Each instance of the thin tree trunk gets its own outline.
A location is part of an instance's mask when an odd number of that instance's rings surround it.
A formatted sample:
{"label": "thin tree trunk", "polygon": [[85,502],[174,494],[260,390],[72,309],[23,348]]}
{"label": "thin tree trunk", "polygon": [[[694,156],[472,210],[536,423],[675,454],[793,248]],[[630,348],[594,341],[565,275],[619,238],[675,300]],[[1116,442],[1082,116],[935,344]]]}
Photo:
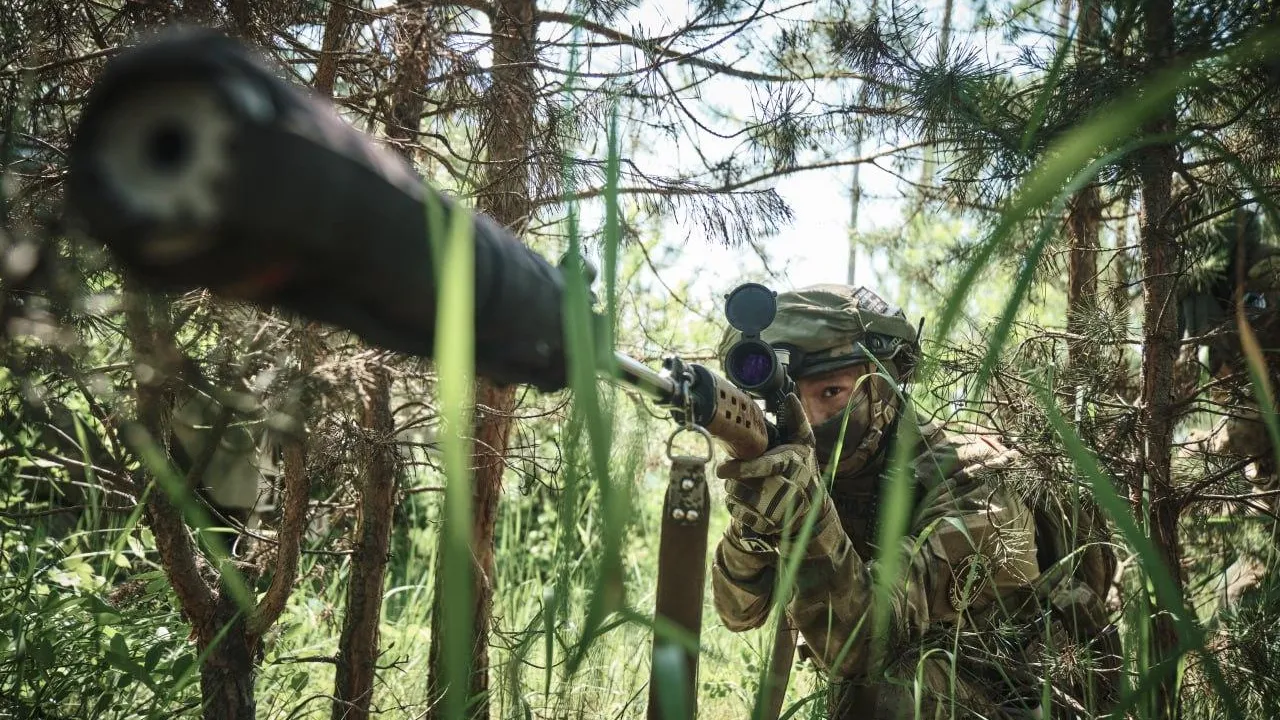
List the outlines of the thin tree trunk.
{"label": "thin tree trunk", "polygon": [[[858,248],[858,221],[862,192],[860,177],[860,164],[855,164],[852,173],[851,183],[850,202],[849,254],[847,268],[846,283],[851,286],[856,284]],[[860,155],[863,143],[862,128],[858,128],[855,144],[855,156]]]}
{"label": "thin tree trunk", "polygon": [[[365,453],[359,490],[357,538],[347,585],[347,597],[336,659],[334,699],[331,715],[335,720],[366,720],[370,715],[380,647],[380,628],[383,590],[388,561],[396,495],[398,466],[390,399],[391,377],[385,366],[373,370],[373,381],[362,403],[361,425],[365,432]],[[333,97],[338,68],[337,57],[342,47],[350,20],[350,10],[346,2],[332,2],[329,7],[314,82],[315,89],[324,96]],[[303,330],[304,341],[310,346],[317,328],[309,323]],[[314,348],[303,348],[303,369],[314,359]],[[294,448],[302,455],[295,462],[305,461],[305,448]]]}
{"label": "thin tree trunk", "polygon": [[364,402],[361,423],[367,434],[363,476],[360,489],[358,539],[350,564],[346,607],[338,649],[333,720],[366,720],[369,716],[379,650],[379,628],[384,581],[387,564],[395,499],[397,468],[393,418],[390,409],[390,373],[380,366],[374,372],[373,384]]}
{"label": "thin tree trunk", "polygon": [[321,49],[313,81],[313,86],[317,93],[325,97],[332,98],[336,81],[338,64],[338,54],[342,47],[350,13],[348,0],[331,0],[326,18],[326,26],[321,45]]}
{"label": "thin tree trunk", "polygon": [[[928,196],[932,195],[937,173],[937,162],[938,148],[934,143],[924,146],[922,153],[922,163],[920,183],[922,192]],[[953,28],[954,0],[944,0],[938,48],[938,57],[941,65],[946,66],[949,59],[949,47]]]}
{"label": "thin tree trunk", "polygon": [[[1179,506],[1171,481],[1172,432],[1175,419],[1173,404],[1173,369],[1178,350],[1175,289],[1179,252],[1171,227],[1172,179],[1177,151],[1172,144],[1164,143],[1144,149],[1138,159],[1143,210],[1140,227],[1140,242],[1144,274],[1143,293],[1144,350],[1141,404],[1146,436],[1144,457],[1150,506],[1149,534],[1178,587],[1182,589],[1180,553],[1177,534]],[[1146,61],[1152,73],[1165,66],[1173,46],[1173,10],[1171,0],[1144,0]],[[1152,660],[1157,663],[1173,662],[1178,644],[1174,623],[1167,613],[1159,613],[1152,622]],[[1168,667],[1156,692],[1156,716],[1169,720],[1180,717],[1174,668]],[[1144,130],[1150,135],[1171,135],[1178,124],[1172,101]]]}
{"label": "thin tree trunk", "polygon": [[[536,10],[535,0],[496,0],[491,17],[493,44],[493,72],[481,134],[488,149],[486,175],[477,199],[478,209],[519,234],[534,211],[530,186],[534,168],[532,154],[535,120]],[[488,652],[493,592],[494,530],[515,400],[515,387],[500,387],[483,380],[475,384],[476,425],[472,464],[474,471],[473,508],[473,623],[470,640],[473,651],[470,691],[472,718],[489,718],[489,665]],[[455,629],[441,627],[439,601],[441,594],[437,588],[433,617],[433,641],[429,670],[429,687],[432,698],[441,693],[443,648],[440,635]]]}
{"label": "thin tree trunk", "polygon": [[[305,389],[296,407],[299,436],[286,439],[283,448],[284,502],[276,552],[276,563],[271,583],[247,626],[247,631],[254,642],[269,630],[283,611],[296,582],[302,541],[307,525],[307,513],[311,487],[311,478],[307,471],[307,461],[309,453],[309,439],[306,434],[311,414],[311,396]],[[313,328],[309,324],[302,329],[299,343],[299,360],[302,382],[306,382],[314,366],[316,351]]]}
{"label": "thin tree trunk", "polygon": [[[863,195],[860,176],[861,162],[853,166],[851,181],[849,245],[849,251],[846,280],[848,285],[856,285],[857,265],[859,244],[858,239],[858,223],[861,203]],[[855,131],[854,157],[862,157],[866,133],[865,124],[858,122]],[[866,107],[869,95],[868,86],[866,82],[861,83],[857,98],[857,107]],[[873,17],[878,9],[878,0],[872,0],[868,10]]]}
{"label": "thin tree trunk", "polygon": [[[494,566],[494,534],[497,517],[497,506],[514,404],[514,389],[499,387],[481,381],[476,387],[476,435],[472,458],[475,484],[473,492],[473,620],[469,635],[472,651],[471,667],[472,674],[468,695],[472,703],[469,717],[477,720],[489,717],[488,684],[488,643],[494,587],[491,580]],[[432,611],[432,645],[429,658],[429,697],[438,698],[443,692],[442,681],[446,674],[442,665],[445,644],[440,638],[449,631],[442,623],[440,583],[437,579],[436,599]],[[428,716],[434,720],[442,708],[436,706]],[[437,578],[442,577],[437,563]]]}
{"label": "thin tree trunk", "polygon": [[[1099,189],[1095,184],[1090,184],[1072,197],[1069,203],[1067,224],[1070,245],[1068,271],[1069,284],[1068,295],[1067,332],[1073,334],[1084,335],[1084,321],[1096,306],[1099,241],[1102,207]],[[1069,355],[1068,364],[1073,365],[1078,363],[1079,351],[1073,347]]]}
{"label": "thin tree trunk", "polygon": [[[1091,183],[1073,196],[1069,202],[1067,224],[1069,242],[1067,332],[1076,336],[1085,335],[1084,320],[1097,305],[1097,285],[1099,242],[1102,208],[1100,191],[1096,184]],[[1081,64],[1086,67],[1093,66],[1096,56],[1092,49],[1101,24],[1100,0],[1079,0],[1076,52]],[[1073,342],[1068,345],[1068,367],[1080,365],[1081,355],[1087,354],[1086,344]]]}
{"label": "thin tree trunk", "polygon": [[[235,620],[237,608],[226,587],[211,588],[201,575],[203,564],[179,511],[164,492],[158,489],[148,495],[146,511],[148,523],[154,533],[162,565],[178,599],[180,609],[192,627],[198,651],[206,656],[200,669],[202,710],[204,720],[253,720],[255,715],[253,646],[243,629],[243,620]],[[133,347],[135,365],[142,370],[135,379],[138,421],[149,442],[163,445],[168,437],[173,394],[173,344],[167,306],[142,292],[126,292],[126,329]],[[132,438],[131,446],[138,453],[143,438]],[[140,476],[140,487],[148,479]]]}
{"label": "thin tree trunk", "polygon": [[[219,629],[226,628],[200,669],[203,706],[203,717],[207,720],[219,719],[252,720],[256,715],[255,686],[257,662],[255,657],[256,639],[247,632],[245,615],[241,613],[229,588],[223,583],[219,590],[214,610],[213,625]],[[246,582],[252,587],[253,577],[245,577]]]}
{"label": "thin tree trunk", "polygon": [[[299,337],[296,342],[300,379],[304,386],[295,406],[297,435],[286,440],[283,447],[284,500],[273,575],[270,585],[243,629],[249,650],[254,652],[260,639],[274,624],[284,610],[296,582],[302,541],[308,524],[308,503],[311,491],[311,477],[307,470],[310,447],[309,430],[313,399],[306,385],[314,368],[320,349],[316,323],[305,322],[299,330]],[[317,70],[315,89],[323,96],[332,98],[336,67],[335,51],[341,47],[348,20],[347,2],[333,2],[327,17],[322,43],[329,53],[321,57]]]}
{"label": "thin tree trunk", "polygon": [[247,40],[252,39],[253,31],[253,13],[254,3],[250,0],[228,0],[227,7],[230,18],[231,30],[240,37]]}

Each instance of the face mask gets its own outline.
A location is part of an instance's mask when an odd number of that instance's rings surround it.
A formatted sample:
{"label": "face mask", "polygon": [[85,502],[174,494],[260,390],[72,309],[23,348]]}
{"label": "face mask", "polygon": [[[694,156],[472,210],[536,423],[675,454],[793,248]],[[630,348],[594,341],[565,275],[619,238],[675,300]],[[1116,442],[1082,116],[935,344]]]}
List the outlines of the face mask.
{"label": "face mask", "polygon": [[843,425],[844,434],[839,457],[836,461],[836,476],[842,476],[854,474],[863,469],[879,450],[885,431],[897,415],[897,398],[885,379],[877,375],[870,375],[861,381],[855,395],[853,406],[848,409],[848,421],[845,425],[844,411],[813,427],[817,460],[825,467],[829,467]]}
{"label": "face mask", "polygon": [[813,426],[817,458],[824,466],[829,463],[835,451],[843,426],[844,432],[840,460],[844,461],[853,457],[866,434],[869,423],[869,399],[865,391],[857,391],[853,407],[849,408],[847,424],[845,422],[845,412],[840,412],[823,422]]}

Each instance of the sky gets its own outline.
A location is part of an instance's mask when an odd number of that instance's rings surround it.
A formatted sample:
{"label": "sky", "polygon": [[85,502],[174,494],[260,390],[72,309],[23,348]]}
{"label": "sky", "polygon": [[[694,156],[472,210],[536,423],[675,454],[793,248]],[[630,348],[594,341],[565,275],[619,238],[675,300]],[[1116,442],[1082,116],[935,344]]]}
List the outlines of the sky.
{"label": "sky", "polygon": [[[770,268],[779,274],[775,289],[782,290],[818,283],[846,282],[849,253],[851,167],[795,173],[770,184],[790,207],[795,218],[774,236],[757,240],[770,258]],[[663,278],[672,285],[694,278],[710,297],[721,296],[738,283],[744,274],[759,274],[764,266],[750,249],[728,248],[703,235],[697,227],[668,219],[657,231],[677,244],[686,237],[672,264],[663,268]],[[866,163],[859,172],[863,195],[858,221],[858,232],[880,231],[902,221],[901,203],[906,193],[895,176]],[[728,152],[733,145],[706,134],[696,148],[660,144],[646,153],[643,148],[626,157],[651,174],[674,176],[698,166],[698,153],[714,156]],[[635,35],[653,37],[682,26],[692,3],[669,0],[649,0],[611,25]],[[753,115],[752,89],[742,81],[716,78],[701,86],[691,104],[708,100],[727,116],[740,119]],[[893,278],[880,285],[873,270],[877,258],[859,256],[856,281],[893,296]],[[621,60],[618,49],[591,50],[589,71],[611,71]],[[911,7],[919,7],[940,27],[943,0],[917,0]],[[952,12],[956,28],[972,27],[972,14],[967,3],[958,2]],[[811,11],[805,4],[765,1],[765,8],[801,6],[783,14],[786,19],[801,19]],[[599,227],[602,208],[582,207],[581,212],[583,227]],[[574,0],[548,0],[539,7],[556,10],[574,7]],[[736,64],[754,69],[764,69],[751,53]],[[633,66],[647,61],[632,48],[624,58]],[[541,36],[563,33],[566,26],[544,25]],[[740,50],[728,45],[717,49],[721,57],[733,58]],[[492,61],[487,48],[477,53],[476,61],[487,65]],[[986,37],[991,52],[1001,52],[999,39]],[[778,28],[766,26],[760,29],[762,43]],[[867,152],[875,151],[877,138],[868,138]],[[391,5],[394,0],[374,0],[377,6]]]}
{"label": "sky", "polygon": [[[794,218],[775,235],[758,241],[770,258],[771,269],[777,272],[776,291],[820,283],[846,283],[849,254],[852,167],[801,172],[773,181],[771,185],[792,210]],[[759,273],[763,265],[750,250],[726,248],[700,235],[697,228],[680,227],[675,221],[667,221],[663,230],[677,239],[691,233],[677,261],[663,276],[669,280],[696,278],[713,296],[721,296],[737,284],[744,273]],[[871,164],[862,164],[859,177],[862,192],[857,231],[861,233],[889,230],[904,222],[904,206],[909,190],[896,176]],[[977,29],[972,3],[953,3],[953,41],[985,54],[989,61],[1009,60],[1021,50],[1006,41],[1003,35],[1009,28]],[[746,82],[714,79],[700,88],[700,99],[713,101],[724,113],[741,117],[752,114],[752,98]],[[630,16],[650,37],[680,26],[690,3],[651,0]],[[858,254],[855,284],[865,285],[890,298],[898,295],[897,281],[888,273],[883,258],[871,257],[864,251]],[[697,166],[693,148],[663,148],[661,154],[634,158],[650,171],[672,168]],[[941,30],[944,0],[890,0],[901,10],[919,9],[932,27]],[[886,148],[879,138],[866,138],[865,156]],[[714,154],[716,138],[708,137],[709,146],[696,148],[699,153]],[[737,66],[764,70],[748,55]],[[734,57],[736,49],[720,47],[721,57]],[[932,52],[934,38],[924,38],[925,52]],[[791,6],[796,3],[767,2],[765,7]],[[785,16],[797,19],[803,17],[801,10]]]}
{"label": "sky", "polygon": [[[770,184],[790,207],[795,217],[776,234],[758,242],[770,257],[770,268],[779,274],[778,291],[818,283],[846,283],[849,254],[852,167],[794,173]],[[725,248],[696,231],[669,220],[663,230],[675,238],[693,233],[675,265],[669,269],[672,279],[695,277],[721,295],[733,287],[744,272],[761,272],[763,265],[750,250]],[[859,180],[863,191],[857,230],[864,233],[889,228],[902,220],[903,189],[895,176],[870,164],[862,164]],[[716,80],[700,88],[700,99],[710,101],[727,114],[745,117],[752,114],[752,98],[746,83],[732,79]],[[653,0],[631,15],[633,22],[652,36],[678,26],[689,4]],[[663,148],[663,154],[637,158],[648,170],[697,166],[693,148]],[[876,281],[873,265],[884,265],[862,252],[857,262],[856,283],[882,290],[886,296],[893,293],[891,277],[883,288]],[[943,6],[937,0],[922,0],[921,5],[940,21]],[[958,26],[968,25],[969,12],[958,2],[953,15]],[[708,145],[697,148],[700,153],[714,154],[718,144],[714,137],[707,136]],[[868,138],[866,153],[877,149],[877,138]],[[734,49],[724,48],[722,57],[734,57]],[[798,19],[807,12],[803,10],[785,16]],[[740,64],[750,67],[756,64],[749,59]],[[730,145],[719,143],[725,151]]]}

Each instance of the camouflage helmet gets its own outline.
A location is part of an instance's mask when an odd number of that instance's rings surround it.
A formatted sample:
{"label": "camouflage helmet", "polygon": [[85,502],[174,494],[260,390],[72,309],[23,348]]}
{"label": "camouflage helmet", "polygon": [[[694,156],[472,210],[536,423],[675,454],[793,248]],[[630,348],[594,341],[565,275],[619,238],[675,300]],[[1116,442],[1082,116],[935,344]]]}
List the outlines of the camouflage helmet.
{"label": "camouflage helmet", "polygon": [[[896,370],[899,380],[905,379],[915,366],[920,354],[917,328],[910,323],[901,309],[892,306],[869,289],[841,284],[819,284],[779,294],[777,298],[777,314],[772,324],[761,332],[760,339],[778,348],[791,351],[789,374],[798,379],[869,361],[864,349],[880,361],[893,360],[887,366]],[[731,327],[725,332],[717,352],[723,366],[729,349],[741,338],[741,332]]]}

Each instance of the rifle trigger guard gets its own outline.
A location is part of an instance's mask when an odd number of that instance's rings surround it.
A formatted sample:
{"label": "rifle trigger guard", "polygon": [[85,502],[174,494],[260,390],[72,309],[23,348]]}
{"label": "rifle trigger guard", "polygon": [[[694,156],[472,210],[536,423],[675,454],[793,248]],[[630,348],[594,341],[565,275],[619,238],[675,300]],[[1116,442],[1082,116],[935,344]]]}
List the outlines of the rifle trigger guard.
{"label": "rifle trigger guard", "polygon": [[[701,426],[693,423],[688,423],[672,432],[668,439],[666,449],[666,455],[669,460],[675,460],[676,457],[673,449],[673,441],[683,432],[694,432],[701,435],[706,443],[706,451],[704,456],[696,457],[692,459],[705,463],[710,462],[713,456],[713,439],[709,432]],[[684,456],[686,460],[691,459],[686,456]]]}

